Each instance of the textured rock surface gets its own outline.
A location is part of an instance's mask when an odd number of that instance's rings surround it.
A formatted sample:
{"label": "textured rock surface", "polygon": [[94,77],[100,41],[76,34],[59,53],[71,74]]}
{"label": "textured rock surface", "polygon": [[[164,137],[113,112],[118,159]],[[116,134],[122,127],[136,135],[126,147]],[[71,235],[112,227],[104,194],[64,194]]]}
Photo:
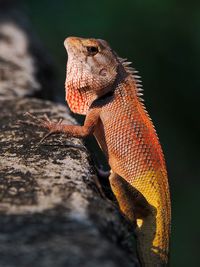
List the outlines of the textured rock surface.
{"label": "textured rock surface", "polygon": [[95,182],[95,175],[90,163],[86,149],[81,140],[73,138],[67,139],[62,135],[54,135],[38,146],[39,139],[44,135],[44,130],[34,126],[19,125],[15,122],[21,119],[26,119],[23,115],[26,110],[38,116],[46,113],[52,118],[58,118],[62,117],[69,123],[74,123],[73,119],[66,113],[66,109],[59,105],[55,105],[48,102],[35,99],[27,99],[19,98],[17,99],[0,101],[0,213],[1,217],[0,224],[0,266],[59,266],[93,267],[136,266],[130,256],[130,246],[132,246],[132,238],[128,237],[127,227],[123,219],[119,214],[116,208],[101,196]]}

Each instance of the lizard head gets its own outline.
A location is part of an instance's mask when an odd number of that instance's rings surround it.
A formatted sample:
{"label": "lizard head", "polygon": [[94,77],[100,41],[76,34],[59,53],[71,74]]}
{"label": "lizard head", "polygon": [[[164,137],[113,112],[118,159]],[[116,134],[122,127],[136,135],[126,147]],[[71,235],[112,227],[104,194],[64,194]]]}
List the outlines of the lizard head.
{"label": "lizard head", "polygon": [[112,86],[117,76],[117,68],[120,63],[119,62],[116,55],[112,50],[107,42],[103,40],[99,39],[89,39],[74,37],[69,37],[65,40],[64,44],[68,54],[67,71],[65,87],[66,87],[66,99],[71,110],[76,113],[82,114],[86,114],[92,102],[96,99],[107,93],[112,90]]}

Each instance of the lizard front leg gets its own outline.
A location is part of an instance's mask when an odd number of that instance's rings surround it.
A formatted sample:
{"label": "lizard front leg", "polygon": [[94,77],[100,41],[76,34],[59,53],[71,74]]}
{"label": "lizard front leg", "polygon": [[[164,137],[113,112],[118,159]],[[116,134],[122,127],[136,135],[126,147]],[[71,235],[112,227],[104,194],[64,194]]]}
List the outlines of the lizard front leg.
{"label": "lizard front leg", "polygon": [[[51,121],[46,115],[42,118],[38,118],[29,113],[28,114],[32,119],[32,120],[38,122],[27,123],[30,124],[44,128],[48,130],[49,131],[40,142],[42,142],[45,138],[54,133],[63,133],[67,135],[67,136],[78,137],[85,137],[92,134],[94,131],[99,119],[99,111],[96,109],[91,109],[86,116],[85,121],[83,126],[75,125],[69,125],[62,123],[62,119],[57,122]],[[27,122],[22,122],[25,123]]]}

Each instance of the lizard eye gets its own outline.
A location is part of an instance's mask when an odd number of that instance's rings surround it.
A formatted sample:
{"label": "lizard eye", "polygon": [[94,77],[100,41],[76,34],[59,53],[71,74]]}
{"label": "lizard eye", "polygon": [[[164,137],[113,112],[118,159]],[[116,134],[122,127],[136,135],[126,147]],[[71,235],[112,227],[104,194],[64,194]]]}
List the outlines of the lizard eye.
{"label": "lizard eye", "polygon": [[87,47],[87,51],[89,56],[93,56],[97,54],[99,51],[98,47],[94,46],[87,46],[86,49]]}

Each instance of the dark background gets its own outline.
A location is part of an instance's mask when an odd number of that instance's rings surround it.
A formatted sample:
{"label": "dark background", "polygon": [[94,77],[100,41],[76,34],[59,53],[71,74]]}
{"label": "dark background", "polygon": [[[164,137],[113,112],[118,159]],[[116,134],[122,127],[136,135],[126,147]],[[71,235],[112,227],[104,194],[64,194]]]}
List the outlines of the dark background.
{"label": "dark background", "polygon": [[126,57],[133,62],[133,66],[141,72],[144,88],[144,96],[147,108],[155,124],[166,158],[171,188],[172,200],[172,215],[171,266],[200,266],[199,252],[200,246],[200,195],[199,138],[199,129],[200,63],[200,1],[150,0],[111,0],[91,1],[59,0],[55,1],[45,0],[24,1],[25,10],[31,20],[32,24],[46,48],[51,53],[56,65],[61,84],[61,89],[58,93],[61,99],[64,99],[65,66],[67,57],[63,44],[65,37],[70,36],[92,37],[106,39],[121,57]]}

